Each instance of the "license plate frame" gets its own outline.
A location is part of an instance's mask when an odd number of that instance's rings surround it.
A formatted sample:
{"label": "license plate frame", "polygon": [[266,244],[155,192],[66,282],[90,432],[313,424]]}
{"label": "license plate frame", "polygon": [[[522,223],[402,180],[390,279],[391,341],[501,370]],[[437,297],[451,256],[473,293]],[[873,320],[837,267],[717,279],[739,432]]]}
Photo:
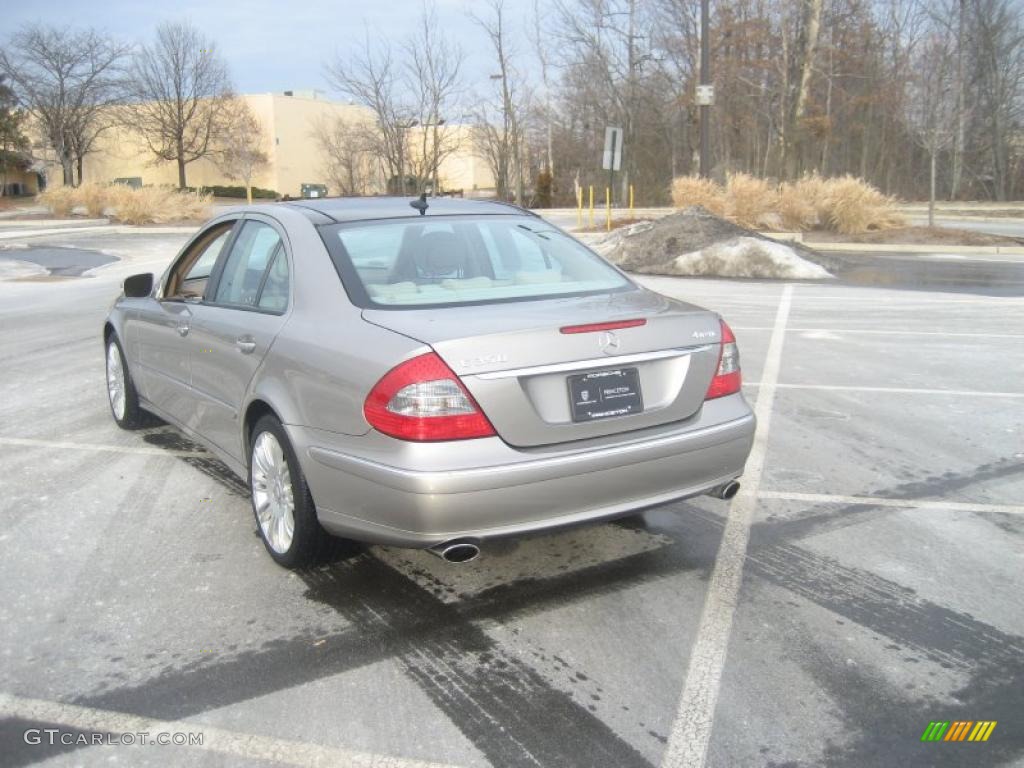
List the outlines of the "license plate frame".
{"label": "license plate frame", "polygon": [[584,423],[642,413],[644,408],[638,368],[634,367],[617,368],[593,371],[567,376],[567,383],[571,418],[574,423]]}

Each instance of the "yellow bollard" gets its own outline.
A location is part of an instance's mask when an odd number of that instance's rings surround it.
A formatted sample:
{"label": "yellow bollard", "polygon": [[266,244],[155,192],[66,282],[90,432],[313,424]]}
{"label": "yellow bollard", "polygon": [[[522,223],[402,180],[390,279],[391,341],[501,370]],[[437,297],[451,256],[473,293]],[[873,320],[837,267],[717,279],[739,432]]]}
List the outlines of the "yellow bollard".
{"label": "yellow bollard", "polygon": [[630,217],[632,217],[634,208],[634,188],[631,183],[629,186],[629,205]]}
{"label": "yellow bollard", "polygon": [[577,228],[582,228],[583,222],[583,190],[581,186],[577,186]]}
{"label": "yellow bollard", "polygon": [[611,206],[610,187],[606,187],[606,231],[611,231],[612,216],[611,213]]}
{"label": "yellow bollard", "polygon": [[589,185],[589,224],[590,228],[594,228],[594,189],[593,185]]}

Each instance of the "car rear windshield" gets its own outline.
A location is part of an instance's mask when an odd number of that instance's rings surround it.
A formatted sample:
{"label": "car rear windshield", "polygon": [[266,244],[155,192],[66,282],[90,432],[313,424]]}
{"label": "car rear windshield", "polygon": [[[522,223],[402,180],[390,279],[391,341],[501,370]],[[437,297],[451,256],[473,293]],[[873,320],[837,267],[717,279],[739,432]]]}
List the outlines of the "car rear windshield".
{"label": "car rear windshield", "polygon": [[334,225],[321,229],[328,249],[349,294],[356,305],[393,308],[472,304],[592,294],[629,289],[633,285],[620,273],[569,236],[536,218],[520,216],[492,216],[484,217],[436,217]]}

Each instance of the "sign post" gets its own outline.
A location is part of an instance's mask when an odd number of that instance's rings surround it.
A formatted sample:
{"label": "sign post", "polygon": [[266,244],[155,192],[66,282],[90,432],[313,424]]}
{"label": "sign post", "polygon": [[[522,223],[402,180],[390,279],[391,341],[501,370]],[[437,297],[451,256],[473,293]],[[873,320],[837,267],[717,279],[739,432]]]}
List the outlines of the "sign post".
{"label": "sign post", "polygon": [[621,169],[621,163],[623,136],[622,128],[611,126],[606,127],[602,168],[609,171],[609,189],[614,189],[614,172]]}

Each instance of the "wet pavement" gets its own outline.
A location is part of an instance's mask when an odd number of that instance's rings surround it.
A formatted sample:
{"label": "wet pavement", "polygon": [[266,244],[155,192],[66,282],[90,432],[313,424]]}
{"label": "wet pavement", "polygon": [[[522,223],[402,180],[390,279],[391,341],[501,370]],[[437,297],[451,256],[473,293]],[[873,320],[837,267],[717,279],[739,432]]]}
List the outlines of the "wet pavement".
{"label": "wet pavement", "polygon": [[[648,286],[719,309],[735,330],[742,354],[746,396],[753,402],[772,392],[764,461],[727,628],[707,622],[706,609],[722,594],[723,531],[739,508],[708,497],[669,504],[618,522],[486,545],[479,561],[453,567],[424,552],[340,544],[329,564],[297,574],[281,570],[267,557],[256,534],[245,489],[221,463],[166,425],[131,433],[116,429],[105,402],[100,327],[121,278],[135,271],[159,271],[184,239],[142,235],[55,238],[44,243],[118,255],[91,278],[49,283],[0,283],[0,456],[4,464],[0,543],[0,764],[261,765],[655,766],[679,764],[680,700],[706,663],[691,652],[709,643],[723,652],[713,695],[694,712],[710,722],[704,764],[712,766],[1024,765],[1024,367],[1024,308],[1017,265],[877,258],[898,278],[808,284],[645,277]],[[138,730],[205,732],[203,746],[26,745],[25,729],[59,728],[70,734]],[[994,720],[999,723],[986,743],[921,743],[921,734],[932,720]]]}
{"label": "wet pavement", "polygon": [[863,253],[844,254],[834,253],[827,254],[834,262],[830,269],[839,281],[847,285],[949,293],[966,293],[993,296],[1024,296],[1024,257],[1002,257],[956,253],[944,255],[938,246],[935,254]]}
{"label": "wet pavement", "polygon": [[114,256],[94,250],[68,247],[31,246],[26,248],[8,249],[0,249],[0,261],[13,260],[32,263],[44,267],[51,276],[78,277],[86,272],[117,260]]}

